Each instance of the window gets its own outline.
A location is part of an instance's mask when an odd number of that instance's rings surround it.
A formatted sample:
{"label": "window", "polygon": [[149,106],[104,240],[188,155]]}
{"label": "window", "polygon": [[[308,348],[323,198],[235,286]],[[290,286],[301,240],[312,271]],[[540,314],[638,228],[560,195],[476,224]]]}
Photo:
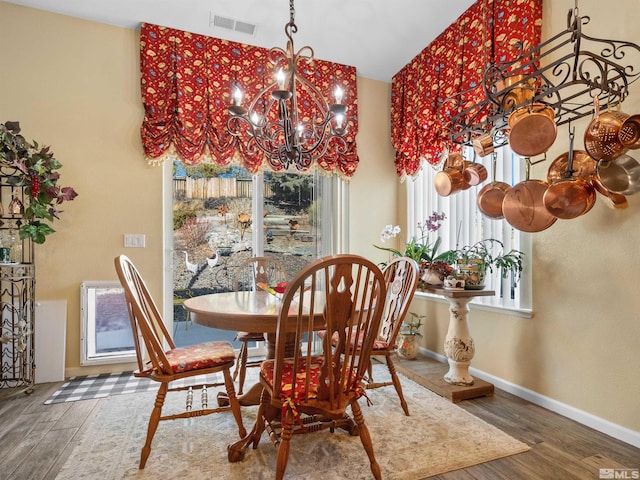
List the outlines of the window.
{"label": "window", "polygon": [[173,248],[170,257],[173,261],[171,290],[165,289],[173,299],[173,306],[165,305],[165,312],[173,312],[174,340],[179,347],[202,341],[202,334],[211,340],[230,340],[238,349],[241,343],[234,342],[235,332],[218,330],[191,324],[182,304],[190,296],[234,290],[235,269],[247,258],[253,256],[266,256],[275,258],[285,265],[289,278],[293,278],[307,264],[320,257],[346,250],[342,212],[347,198],[347,185],[337,176],[328,177],[316,171],[304,175],[293,172],[278,173],[270,171],[253,175],[238,166],[220,166],[208,164],[186,166],[176,161],[172,166],[170,191],[172,201],[165,206],[172,213],[166,224],[174,227],[165,233]]}
{"label": "window", "polygon": [[[470,245],[482,239],[492,238],[502,242],[506,252],[513,248],[525,252],[525,266],[522,277],[515,289],[510,278],[502,279],[499,270],[487,275],[487,288],[496,291],[496,295],[492,297],[479,297],[474,299],[472,303],[520,311],[525,315],[530,314],[531,302],[530,260],[531,256],[530,234],[518,231],[512,227],[503,219],[492,219],[483,215],[477,207],[477,195],[484,184],[470,188],[447,197],[438,196],[434,188],[434,177],[437,171],[426,164],[415,179],[407,181],[407,239],[419,235],[417,228],[418,222],[423,222],[433,212],[445,212],[446,218],[438,232],[442,242],[439,252],[459,246]],[[524,160],[512,152],[507,145],[496,150],[496,160],[495,179],[514,185],[523,179]],[[488,169],[491,182],[494,166],[486,164],[491,161],[491,157],[486,157],[483,162]],[[472,158],[475,152],[469,147],[465,147],[464,158]]]}

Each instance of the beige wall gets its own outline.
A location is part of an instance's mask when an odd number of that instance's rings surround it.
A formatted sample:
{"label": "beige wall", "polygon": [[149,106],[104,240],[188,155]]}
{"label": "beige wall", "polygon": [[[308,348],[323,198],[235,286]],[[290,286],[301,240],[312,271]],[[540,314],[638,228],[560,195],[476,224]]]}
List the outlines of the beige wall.
{"label": "beige wall", "polygon": [[[64,206],[63,219],[53,225],[58,231],[36,250],[38,299],[66,299],[68,303],[66,368],[79,370],[79,286],[83,280],[116,280],[112,258],[125,251],[143,270],[155,296],[160,299],[163,273],[162,200],[161,169],[147,166],[143,160],[138,131],[143,114],[139,98],[138,33],[0,2],[0,121],[19,120],[26,137],[50,145],[63,165],[61,183],[75,187],[80,197]],[[640,296],[636,291],[635,269],[639,264],[640,229],[635,226],[640,207],[640,197],[629,197],[629,210],[611,211],[601,201],[582,219],[558,222],[551,229],[534,235],[534,318],[528,319],[472,309],[471,326],[477,349],[473,364],[478,369],[611,422],[636,431],[640,430],[637,369],[640,364]],[[400,223],[398,195],[404,194],[392,164],[393,152],[389,140],[389,84],[359,78],[359,150],[361,165],[350,185],[350,250],[382,261],[386,257],[372,247],[385,223]],[[587,32],[595,36],[619,38],[640,43],[635,19],[640,11],[636,0],[616,0],[616,8],[603,9],[597,0],[581,0],[581,13],[593,16]],[[449,318],[445,304],[417,299],[412,309],[428,313],[423,346],[440,354]],[[568,9],[574,6],[573,0],[546,0],[544,14],[546,35],[564,29]],[[146,233],[147,249],[123,249],[123,233]],[[623,108],[633,113],[640,112],[640,85],[635,85]],[[551,159],[567,150],[567,128],[560,128],[558,140],[549,153]],[[545,177],[544,166],[535,167],[534,176]],[[577,131],[584,131],[585,121],[576,124]]]}
{"label": "beige wall", "polygon": [[[549,230],[533,234],[533,318],[523,318],[471,308],[470,325],[476,348],[472,366],[489,374],[636,432],[640,431],[640,376],[637,369],[640,364],[640,296],[637,288],[636,271],[640,265],[640,227],[640,195],[628,197],[629,209],[612,211],[599,199],[591,212],[576,220],[559,220]],[[583,31],[591,36],[624,40],[640,44],[640,32],[637,27],[640,4],[635,0],[616,0],[614,8],[604,8],[598,0],[580,0],[580,13],[593,18]],[[446,304],[419,299],[411,307],[428,315],[423,346],[444,356],[443,341],[448,325],[448,313]],[[543,37],[548,38],[566,28],[567,12],[575,5],[573,0],[545,0],[543,12]],[[557,140],[548,153],[550,161],[569,150],[567,125],[559,128]],[[623,110],[629,113],[640,113],[640,81],[630,86],[631,95],[623,104]],[[576,122],[576,148],[584,149],[583,135],[590,118]],[[532,168],[532,178],[545,178],[549,161]],[[640,64],[635,62],[636,73]]]}

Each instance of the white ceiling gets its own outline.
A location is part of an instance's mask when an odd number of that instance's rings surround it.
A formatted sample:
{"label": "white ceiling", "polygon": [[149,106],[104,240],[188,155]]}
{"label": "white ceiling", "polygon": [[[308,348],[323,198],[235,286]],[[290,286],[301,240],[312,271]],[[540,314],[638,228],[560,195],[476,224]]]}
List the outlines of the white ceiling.
{"label": "white ceiling", "polygon": [[[296,50],[305,45],[311,46],[317,58],[355,66],[359,76],[389,82],[396,73],[445,29],[472,4],[475,0],[298,0],[295,5],[295,22],[299,29],[293,40]],[[284,27],[289,20],[289,3],[285,0],[2,0],[7,2],[127,28],[138,28],[141,22],[146,22],[268,48],[275,46],[286,47]],[[257,25],[254,36],[220,27],[209,26],[213,14]]]}

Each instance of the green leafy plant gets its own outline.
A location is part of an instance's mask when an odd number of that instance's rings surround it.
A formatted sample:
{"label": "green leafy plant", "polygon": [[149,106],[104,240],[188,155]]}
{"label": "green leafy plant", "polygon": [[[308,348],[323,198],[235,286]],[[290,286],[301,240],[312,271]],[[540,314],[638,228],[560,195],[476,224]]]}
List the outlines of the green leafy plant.
{"label": "green leafy plant", "polygon": [[410,335],[415,336],[422,337],[422,334],[417,330],[422,326],[425,315],[419,315],[413,312],[409,312],[410,317],[411,315],[411,320],[403,322],[402,326],[398,334],[406,335]]}
{"label": "green leafy plant", "polygon": [[518,250],[513,249],[508,252],[504,253],[504,244],[500,241],[496,239],[484,239],[472,245],[446,252],[446,257],[451,263],[456,262],[461,265],[478,265],[480,269],[485,268],[492,272],[494,268],[500,270],[502,277],[507,278],[512,275],[514,287],[519,282],[522,273],[524,253]]}
{"label": "green leafy plant", "polygon": [[19,122],[6,122],[0,125],[0,164],[15,168],[15,174],[8,177],[8,184],[17,187],[24,187],[25,195],[28,202],[22,214],[23,223],[19,229],[19,235],[21,239],[30,238],[36,243],[41,244],[45,242],[47,236],[55,232],[49,223],[59,218],[60,211],[57,207],[65,201],[72,201],[78,195],[72,187],[60,187],[58,183],[60,175],[57,171],[62,167],[61,163],[55,159],[54,155],[48,146],[39,146],[37,142],[29,143],[20,133]]}

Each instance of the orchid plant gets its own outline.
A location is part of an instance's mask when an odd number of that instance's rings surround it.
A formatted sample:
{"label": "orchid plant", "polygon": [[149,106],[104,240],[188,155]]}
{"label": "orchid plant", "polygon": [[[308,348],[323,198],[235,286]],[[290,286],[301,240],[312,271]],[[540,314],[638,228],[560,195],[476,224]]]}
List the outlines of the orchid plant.
{"label": "orchid plant", "polygon": [[[441,223],[447,216],[443,213],[434,212],[423,222],[418,222],[417,227],[420,233],[420,237],[414,237],[405,244],[404,252],[390,247],[382,247],[374,245],[378,249],[387,251],[397,256],[405,256],[411,258],[417,262],[432,262],[444,260],[446,257],[446,252],[442,254],[438,255],[438,249],[442,240],[437,236],[432,242],[430,236],[441,228]],[[380,240],[383,243],[396,237],[402,231],[398,225],[394,226],[389,224],[385,226],[381,233]]]}

